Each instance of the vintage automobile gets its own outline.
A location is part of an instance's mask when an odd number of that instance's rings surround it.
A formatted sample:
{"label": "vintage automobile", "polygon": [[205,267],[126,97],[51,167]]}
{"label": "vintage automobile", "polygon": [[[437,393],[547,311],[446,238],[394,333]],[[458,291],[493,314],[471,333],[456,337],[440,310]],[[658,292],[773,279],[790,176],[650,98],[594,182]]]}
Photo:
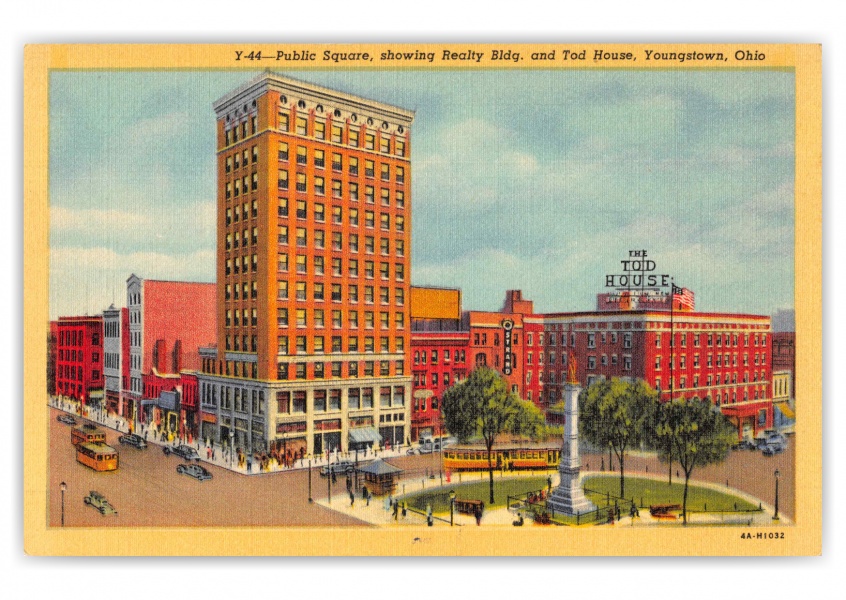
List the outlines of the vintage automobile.
{"label": "vintage automobile", "polygon": [[61,414],[57,416],[57,421],[69,425],[74,425],[78,422],[73,417],[67,414]]}
{"label": "vintage automobile", "polygon": [[174,447],[166,446],[162,448],[165,455],[169,455],[172,453],[186,460],[192,460],[199,461],[200,457],[196,450],[190,446],[186,445],[181,445]]}
{"label": "vintage automobile", "polygon": [[116,515],[117,513],[116,509],[112,506],[104,496],[98,492],[92,490],[84,499],[84,503],[95,508],[103,515]]}
{"label": "vintage automobile", "polygon": [[121,444],[125,444],[133,446],[139,449],[147,449],[147,444],[143,437],[136,434],[125,434],[117,438]]}
{"label": "vintage automobile", "polygon": [[348,461],[339,461],[329,465],[325,465],[321,468],[320,475],[325,477],[331,473],[340,474],[353,472],[355,468],[353,463]]}
{"label": "vintage automobile", "polygon": [[200,481],[212,479],[212,474],[207,469],[200,465],[196,464],[181,464],[176,467],[177,473],[188,475]]}
{"label": "vintage automobile", "polygon": [[784,446],[776,443],[777,444],[768,444],[763,448],[762,453],[765,456],[772,456],[776,454],[780,453],[784,451]]}

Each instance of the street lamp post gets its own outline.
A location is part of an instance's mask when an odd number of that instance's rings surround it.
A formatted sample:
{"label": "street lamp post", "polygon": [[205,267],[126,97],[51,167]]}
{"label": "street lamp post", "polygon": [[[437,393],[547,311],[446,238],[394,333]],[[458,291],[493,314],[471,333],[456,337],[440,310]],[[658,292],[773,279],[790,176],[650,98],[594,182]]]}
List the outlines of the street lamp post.
{"label": "street lamp post", "polygon": [[329,463],[329,459],[327,457],[327,473],[326,477],[327,481],[327,486],[328,502],[331,506],[331,485],[332,481],[333,469],[332,465]]}
{"label": "street lamp post", "polygon": [[229,433],[229,447],[230,469],[234,468],[233,467],[234,441],[235,434],[234,429],[230,428]]}
{"label": "street lamp post", "polygon": [[779,482],[780,472],[777,468],[774,473],[775,479],[775,501],[773,521],[779,521],[779,516],[778,512],[779,508]]}
{"label": "street lamp post", "polygon": [[60,484],[61,498],[61,525],[63,528],[65,521],[65,503],[64,501],[65,493],[67,486],[63,480]]}
{"label": "street lamp post", "polygon": [[312,489],[312,478],[311,459],[309,459],[308,472],[308,502],[313,504]]}
{"label": "street lamp post", "polygon": [[359,459],[358,454],[359,451],[358,444],[356,444],[355,453],[355,491],[357,492],[359,489],[359,467],[358,463]]}
{"label": "street lamp post", "polygon": [[454,490],[450,490],[449,494],[450,500],[450,525],[453,526],[454,524],[454,512],[456,493]]}

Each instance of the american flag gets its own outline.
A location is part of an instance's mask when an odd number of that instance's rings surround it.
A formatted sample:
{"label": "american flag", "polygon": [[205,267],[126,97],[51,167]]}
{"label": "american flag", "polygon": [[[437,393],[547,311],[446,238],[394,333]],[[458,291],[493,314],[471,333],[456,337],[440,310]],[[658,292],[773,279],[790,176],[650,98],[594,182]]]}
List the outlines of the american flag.
{"label": "american flag", "polygon": [[673,284],[672,287],[673,299],[673,303],[677,302],[682,306],[686,307],[692,310],[695,308],[695,302],[694,293],[690,290],[686,288],[681,288]]}

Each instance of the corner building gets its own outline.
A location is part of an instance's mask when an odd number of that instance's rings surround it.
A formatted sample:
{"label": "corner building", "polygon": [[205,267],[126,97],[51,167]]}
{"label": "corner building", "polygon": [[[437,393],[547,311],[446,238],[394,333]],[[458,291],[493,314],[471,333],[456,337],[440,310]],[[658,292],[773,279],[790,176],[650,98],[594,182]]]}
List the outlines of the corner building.
{"label": "corner building", "polygon": [[408,373],[410,248],[410,111],[266,72],[213,104],[217,119],[217,346],[202,349],[203,367],[199,382],[204,437],[252,452],[271,452],[285,459],[388,442],[403,443],[409,436],[411,379]]}

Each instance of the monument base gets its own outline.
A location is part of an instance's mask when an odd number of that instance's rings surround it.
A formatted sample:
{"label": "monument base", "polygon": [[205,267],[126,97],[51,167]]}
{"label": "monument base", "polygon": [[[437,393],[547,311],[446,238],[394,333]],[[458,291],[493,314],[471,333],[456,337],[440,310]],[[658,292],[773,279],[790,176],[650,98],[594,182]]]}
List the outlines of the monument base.
{"label": "monument base", "polygon": [[553,510],[557,513],[561,513],[569,516],[573,516],[590,512],[597,508],[584,494],[578,474],[574,476],[568,473],[562,472],[560,485],[552,492],[547,501],[547,507]]}

